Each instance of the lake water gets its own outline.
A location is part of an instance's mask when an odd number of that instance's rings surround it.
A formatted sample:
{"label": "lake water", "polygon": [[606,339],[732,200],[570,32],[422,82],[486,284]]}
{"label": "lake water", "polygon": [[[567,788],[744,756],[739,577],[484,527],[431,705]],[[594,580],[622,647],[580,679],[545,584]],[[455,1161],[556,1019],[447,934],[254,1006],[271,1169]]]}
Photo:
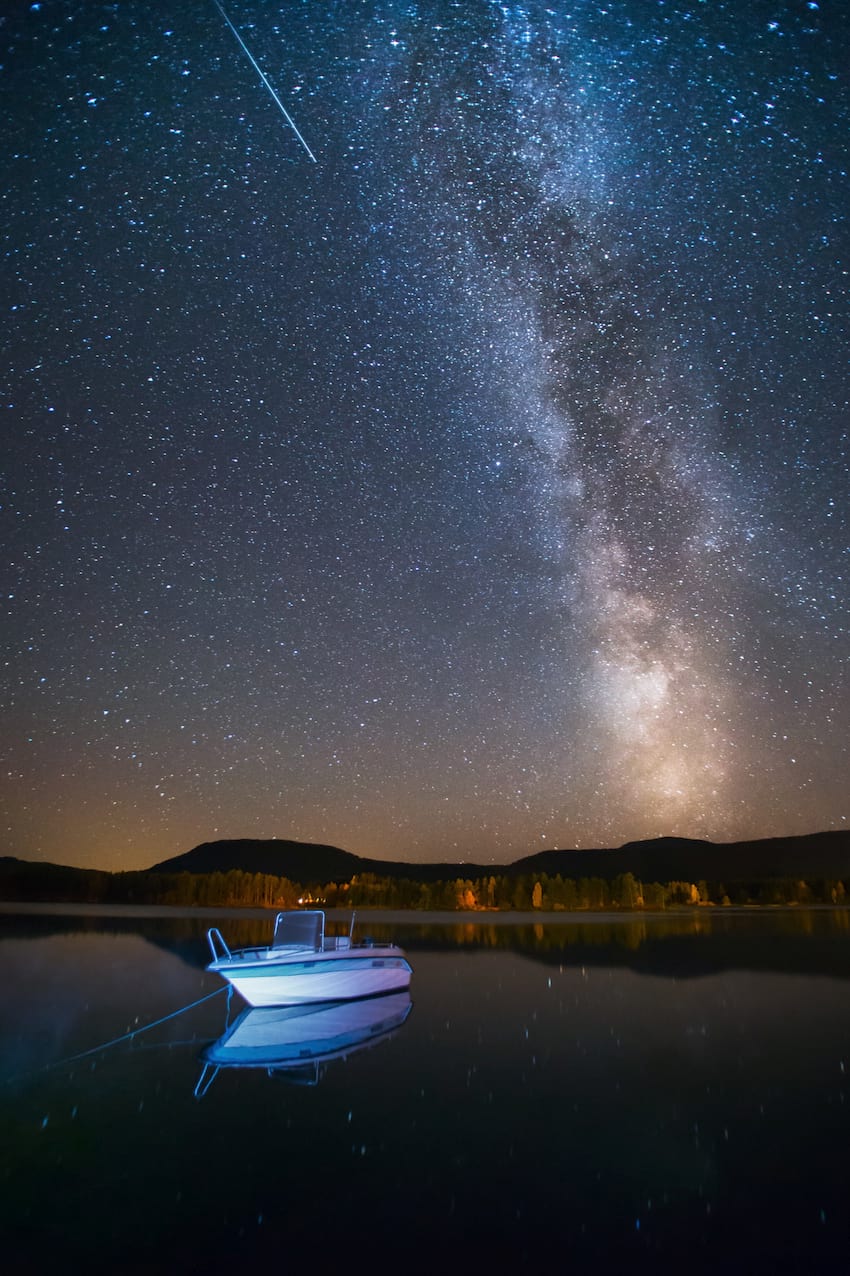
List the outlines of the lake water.
{"label": "lake water", "polygon": [[[372,935],[402,942],[413,963],[412,1003],[342,1058],[269,1072],[267,1067],[204,1069],[203,1053],[238,1017],[242,1003],[221,993],[129,1040],[104,1045],[216,991],[220,981],[205,972],[207,917],[4,914],[0,905],[0,1261],[4,1272],[278,1272],[309,1259],[311,1270],[483,1271],[834,1272],[850,1266],[850,914],[842,911],[699,915],[575,924],[412,924],[407,918],[368,923]],[[271,924],[241,918],[217,923],[233,943],[266,942]]]}

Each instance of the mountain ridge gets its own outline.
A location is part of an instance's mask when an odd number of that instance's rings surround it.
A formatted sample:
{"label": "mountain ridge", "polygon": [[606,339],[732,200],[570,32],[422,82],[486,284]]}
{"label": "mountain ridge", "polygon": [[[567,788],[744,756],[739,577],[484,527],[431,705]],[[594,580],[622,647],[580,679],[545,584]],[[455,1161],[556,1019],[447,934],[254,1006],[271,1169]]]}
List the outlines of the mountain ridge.
{"label": "mountain ridge", "polygon": [[189,851],[159,862],[143,872],[155,873],[206,873],[236,870],[285,877],[303,884],[350,880],[353,875],[367,873],[399,879],[431,881],[499,875],[514,876],[537,873],[575,877],[601,877],[609,880],[628,871],[641,880],[721,880],[740,881],[791,877],[818,878],[850,876],[850,830],[841,829],[784,837],[718,843],[697,839],[669,837],[627,842],[619,848],[582,850],[547,850],[501,865],[460,862],[412,863],[363,857],[334,846],[280,839],[225,839],[200,844]]}

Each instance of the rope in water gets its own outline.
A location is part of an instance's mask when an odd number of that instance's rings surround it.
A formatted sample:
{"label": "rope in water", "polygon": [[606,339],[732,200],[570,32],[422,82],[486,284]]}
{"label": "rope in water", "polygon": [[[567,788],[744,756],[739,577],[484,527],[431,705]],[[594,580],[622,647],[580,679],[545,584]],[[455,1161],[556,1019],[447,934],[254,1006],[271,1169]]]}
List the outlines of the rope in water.
{"label": "rope in water", "polygon": [[178,1016],[208,1001],[224,992],[232,993],[232,986],[226,984],[201,998],[180,1008],[157,1020],[79,1053],[53,1062],[44,1066],[34,1074],[21,1074],[17,1077],[7,1078],[7,1082],[16,1081],[22,1075],[34,1075],[74,1063],[129,1040]]}

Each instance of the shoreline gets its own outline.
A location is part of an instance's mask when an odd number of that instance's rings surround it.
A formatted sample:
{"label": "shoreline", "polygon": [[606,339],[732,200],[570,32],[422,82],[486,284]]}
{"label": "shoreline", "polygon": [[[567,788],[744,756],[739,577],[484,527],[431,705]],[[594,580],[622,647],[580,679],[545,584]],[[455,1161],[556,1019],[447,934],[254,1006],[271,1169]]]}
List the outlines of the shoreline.
{"label": "shoreline", "polygon": [[[623,922],[631,922],[642,919],[685,918],[701,919],[720,916],[849,911],[850,904],[821,904],[808,905],[793,904],[775,905],[686,905],[665,909],[579,910],[571,911],[549,910],[436,910],[364,908],[360,909],[330,908],[322,910],[330,922],[350,921],[353,911],[358,922],[422,925],[566,925]],[[249,907],[112,904],[70,902],[0,901],[0,915],[88,916],[166,919],[170,917],[239,920],[272,920],[279,908]]]}

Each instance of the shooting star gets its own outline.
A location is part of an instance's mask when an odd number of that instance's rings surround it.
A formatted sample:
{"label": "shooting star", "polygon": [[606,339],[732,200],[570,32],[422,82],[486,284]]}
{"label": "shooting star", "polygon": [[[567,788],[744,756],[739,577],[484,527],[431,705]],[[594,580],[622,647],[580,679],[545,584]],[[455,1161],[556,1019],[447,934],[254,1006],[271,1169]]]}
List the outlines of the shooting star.
{"label": "shooting star", "polygon": [[237,40],[260,77],[263,84],[267,89],[306,152],[312,162],[317,163],[315,156],[273,87],[252,54],[235,26],[218,0],[213,0],[213,2]]}

